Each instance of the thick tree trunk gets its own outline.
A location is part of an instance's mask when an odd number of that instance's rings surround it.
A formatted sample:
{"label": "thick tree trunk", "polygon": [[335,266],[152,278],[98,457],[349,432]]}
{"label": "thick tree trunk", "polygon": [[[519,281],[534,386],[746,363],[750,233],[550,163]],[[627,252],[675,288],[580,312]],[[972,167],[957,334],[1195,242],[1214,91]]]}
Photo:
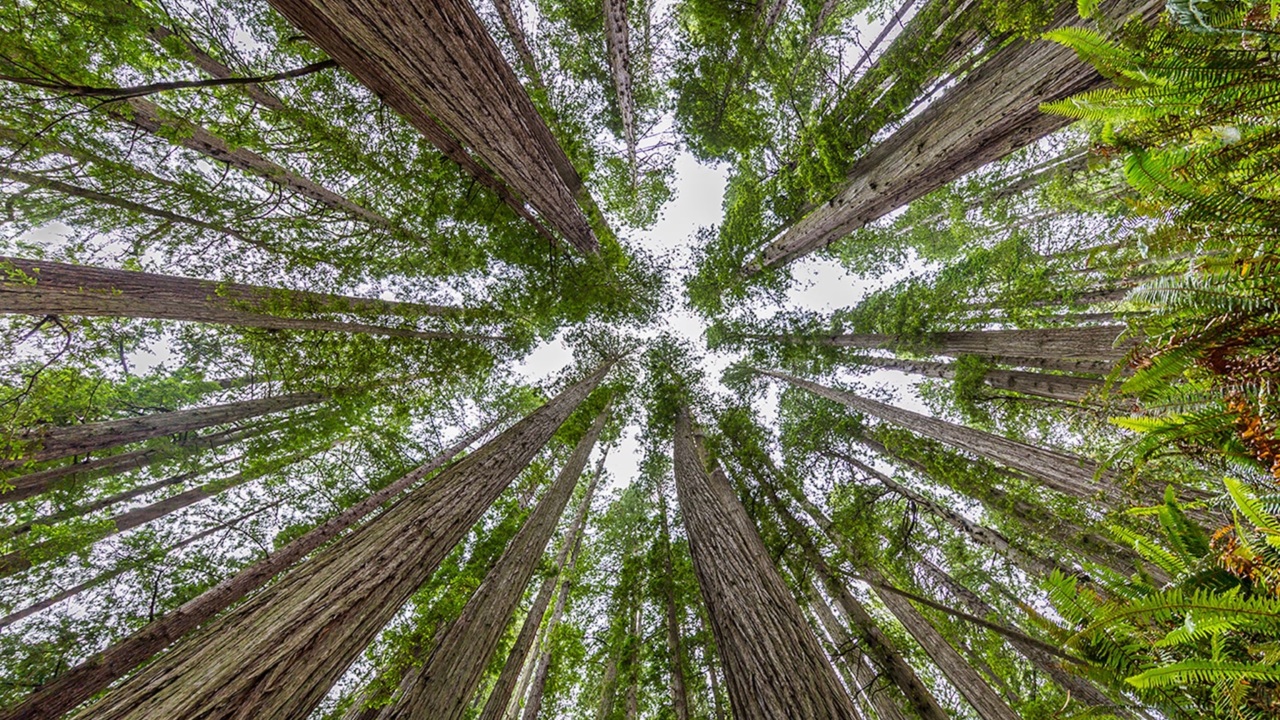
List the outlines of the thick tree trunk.
{"label": "thick tree trunk", "polygon": [[955,356],[969,354],[983,356],[1001,362],[1006,358],[1038,358],[1052,360],[1085,360],[1109,362],[1113,365],[1123,359],[1137,342],[1132,338],[1117,344],[1125,326],[1105,325],[1067,328],[1016,329],[942,332],[930,334],[920,343],[905,342],[896,336],[867,334],[851,334],[815,339],[816,344],[865,349],[915,349],[930,353]]}
{"label": "thick tree trunk", "polygon": [[769,719],[786,717],[856,719],[856,710],[827,659],[794,598],[779,575],[750,518],[719,467],[712,465],[686,407],[677,416],[674,445],[676,486],[690,544],[690,551],[726,675],[733,714],[737,720]]}
{"label": "thick tree trunk", "polygon": [[0,503],[13,503],[46,492],[58,484],[71,484],[95,479],[149,466],[166,460],[186,458],[201,450],[217,448],[263,434],[274,427],[270,424],[228,430],[188,439],[172,441],[166,446],[133,451],[61,466],[17,476],[6,480],[13,488],[0,494]]}
{"label": "thick tree trunk", "polygon": [[[1029,445],[989,433],[926,416],[843,391],[833,389],[780,372],[762,371],[766,375],[778,378],[832,401],[921,435],[969,452],[1031,476],[1054,490],[1082,499],[1091,499],[1102,493],[1111,505],[1126,503],[1123,491],[1117,485],[1114,473],[1100,471],[1097,464],[1089,460],[1068,454]],[[1101,474],[1101,482],[1095,482],[1094,476]]]}
{"label": "thick tree trunk", "polygon": [[556,559],[557,573],[544,579],[524,621],[514,644],[480,715],[480,720],[502,720],[511,701],[512,696],[523,670],[528,664],[529,656],[543,623],[544,617],[556,591],[558,578],[572,572],[578,544],[594,494],[602,476],[604,457],[603,453],[583,497],[573,521],[565,535]]}
{"label": "thick tree trunk", "polygon": [[[358,79],[409,118],[425,109],[447,132],[458,139],[541,214],[571,245],[585,253],[596,253],[599,245],[576,198],[583,187],[581,179],[528,97],[472,6],[464,0],[449,0],[426,4],[395,0],[389,3],[370,0],[273,0],[271,4]],[[389,87],[400,87],[394,96],[383,92]]]}
{"label": "thick tree trunk", "polygon": [[[1072,122],[1067,118],[1040,112],[1040,105],[1104,86],[1107,81],[1089,64],[1079,59],[1073,50],[1043,39],[1012,41],[854,164],[845,183],[830,201],[815,209],[774,239],[745,270],[749,274],[780,266],[822,248],[877,219],[963,175],[1031,143]],[[1164,4],[1147,0],[1118,0],[1104,4],[1103,11],[1113,19],[1137,13],[1150,20],[1162,9]],[[1050,26],[1062,26],[1079,18],[1075,2],[1060,2]]]}
{"label": "thick tree trunk", "polygon": [[689,702],[684,664],[684,653],[674,588],[674,570],[671,553],[670,530],[665,494],[659,489],[658,503],[661,526],[662,557],[664,576],[662,583],[663,587],[664,611],[666,626],[666,637],[669,660],[672,664],[671,675],[671,684],[672,706],[677,720],[690,720]]}
{"label": "thick tree trunk", "polygon": [[118,514],[84,534],[77,534],[70,544],[65,538],[36,543],[25,548],[0,555],[0,578],[8,577],[45,562],[57,559],[104,539],[144,525],[231,489],[255,480],[324,451],[329,446],[317,447],[270,461],[250,472],[243,472],[196,487],[141,507]]}
{"label": "thick tree trunk", "polygon": [[[1070,693],[1071,698],[1087,706],[1115,708],[1115,704],[1086,679],[1071,673],[1062,666],[1061,661],[1034,645],[1015,639],[1008,639],[1011,645],[1034,666],[1051,677],[1055,683]],[[995,610],[979,596],[926,558],[921,558],[920,566],[966,606],[972,614],[989,618],[996,615]]]}
{"label": "thick tree trunk", "polygon": [[[16,269],[32,280],[0,280],[0,313],[19,313],[37,316],[58,315],[162,319],[280,330],[311,330],[371,334],[421,339],[502,340],[495,336],[423,330],[305,316],[320,313],[365,313],[406,318],[460,314],[459,308],[388,301],[126,271],[115,270],[0,256],[0,268]],[[280,312],[303,315],[295,318]]]}
{"label": "thick tree trunk", "polygon": [[124,445],[188,432],[324,402],[329,396],[320,393],[306,392],[158,413],[142,416],[74,425],[31,429],[20,434],[12,444],[18,447],[18,459],[0,463],[0,470],[17,467],[30,462],[39,462],[92,453]]}
{"label": "thick tree trunk", "polygon": [[[470,455],[416,489],[371,522],[346,535],[107,694],[83,714],[86,719],[178,717],[199,720],[264,717],[305,717],[352,661],[362,651],[537,452],[609,370],[606,364]],[[91,696],[162,648],[301,558],[291,542],[284,550],[205,593],[163,619],[161,624],[130,639],[135,648],[111,649],[89,660],[0,719],[52,718]],[[304,536],[308,543],[328,541],[372,508],[361,504]],[[395,485],[401,490],[416,482],[444,460],[422,467]]]}
{"label": "thick tree trunk", "polygon": [[[139,567],[140,563],[131,560],[122,562],[110,571],[101,574],[21,609],[15,611],[0,619],[0,628],[6,627],[25,618],[109,581]],[[284,500],[278,500],[183,539],[160,550],[154,556],[161,559],[178,550],[231,527],[248,518],[280,505]]]}
{"label": "thick tree trunk", "polygon": [[[991,368],[983,377],[983,382],[990,387],[1013,392],[1067,402],[1081,402],[1092,393],[1098,392],[1104,385],[1101,379],[1062,375],[1053,375]],[[909,360],[896,358],[862,357],[852,361],[859,365],[899,371],[939,379],[952,380],[955,376],[954,366],[947,363]]]}
{"label": "thick tree trunk", "polygon": [[468,706],[534,571],[582,474],[589,456],[607,421],[609,412],[606,407],[583,437],[552,484],[497,562],[468,601],[461,614],[440,636],[413,684],[406,689],[387,720],[411,720],[416,717],[443,720],[460,720],[466,713]]}

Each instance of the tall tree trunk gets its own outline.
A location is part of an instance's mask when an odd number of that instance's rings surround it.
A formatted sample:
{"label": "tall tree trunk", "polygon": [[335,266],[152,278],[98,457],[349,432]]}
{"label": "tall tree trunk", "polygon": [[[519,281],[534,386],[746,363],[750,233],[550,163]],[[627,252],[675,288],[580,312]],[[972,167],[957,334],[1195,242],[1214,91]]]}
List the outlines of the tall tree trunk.
{"label": "tall tree trunk", "polygon": [[[1031,143],[1072,122],[1067,118],[1040,112],[1040,105],[1107,85],[1103,77],[1072,50],[1049,41],[1015,39],[852,165],[846,182],[829,201],[811,211],[766,246],[759,257],[745,269],[748,274],[783,265],[822,248],[881,217],[963,175]],[[1103,12],[1116,20],[1135,12],[1152,20],[1164,4],[1147,0],[1117,0],[1104,4]],[[1065,25],[1079,18],[1074,2],[1059,2],[1050,28]]]}
{"label": "tall tree trunk", "polygon": [[214,449],[260,435],[274,428],[274,424],[260,424],[245,428],[236,428],[191,438],[172,441],[160,447],[154,447],[73,463],[13,477],[5,481],[13,487],[0,495],[0,503],[12,503],[46,492],[58,484],[69,485],[146,467],[168,460],[186,458],[201,450]]}
{"label": "tall tree trunk", "polygon": [[[458,315],[459,308],[388,301],[126,271],[0,256],[0,268],[14,268],[25,275],[25,279],[0,281],[0,313],[19,313],[37,316],[58,315],[163,319],[257,328],[311,330],[370,334],[422,339],[499,340],[494,336],[424,330],[304,316],[319,313],[373,313],[410,319],[421,316]],[[281,316],[280,311],[299,314],[305,317]]]}
{"label": "tall tree trunk", "polygon": [[[641,619],[642,610],[637,588],[636,596],[631,607],[631,625],[629,655],[627,661],[627,691],[625,720],[638,720],[639,712],[639,687],[641,680],[641,646],[643,637]],[[527,713],[523,720],[536,720],[536,716],[531,716]]]}
{"label": "tall tree trunk", "polygon": [[628,7],[627,0],[603,0],[603,20],[609,70],[613,85],[632,174],[634,183],[636,170],[636,146],[635,111],[633,97],[629,40]]}
{"label": "tall tree trunk", "polygon": [[267,462],[251,471],[237,473],[229,477],[213,481],[141,507],[117,514],[104,523],[95,525],[89,532],[77,535],[68,542],[66,538],[39,542],[24,548],[0,555],[0,578],[8,577],[45,562],[58,559],[101,540],[141,526],[233,488],[247,483],[306,459],[332,446],[332,442],[324,447],[316,447]]}
{"label": "tall tree trunk", "polygon": [[832,450],[831,455],[838,457],[859,472],[893,492],[930,512],[976,543],[1007,559],[1033,578],[1048,577],[1055,569],[1067,575],[1079,575],[1078,571],[1062,565],[1049,558],[1043,557],[1016,546],[998,530],[975,523],[959,512],[941,503],[932,500],[902,485],[884,474],[852,457]]}
{"label": "tall tree trunk", "polygon": [[202,476],[235,462],[243,461],[244,455],[232,458],[146,484],[87,503],[70,507],[38,517],[32,520],[0,529],[0,538],[9,538],[29,533],[34,526],[49,526],[68,519],[83,517],[91,513],[135,498],[150,492],[183,483],[194,478]]}
{"label": "tall tree trunk", "polygon": [[[139,567],[141,563],[131,560],[127,560],[108,571],[30,605],[15,611],[0,619],[0,628],[6,627],[25,618],[109,581]],[[248,518],[280,505],[284,500],[277,500],[257,509],[216,525],[163,548],[153,555],[157,559],[162,559],[182,548],[231,527]]]}
{"label": "tall tree trunk", "polygon": [[458,720],[465,715],[468,706],[534,571],[582,474],[589,456],[607,421],[609,412],[606,407],[580,441],[557,477],[502,555],[466,604],[460,616],[440,636],[413,684],[407,689],[388,716],[388,720],[410,720],[414,718],[431,718],[441,720]]}
{"label": "tall tree trunk", "polygon": [[[817,526],[821,528],[833,544],[840,548],[869,582],[879,598],[923,649],[946,678],[984,720],[1019,720],[1018,715],[1005,702],[959,654],[927,619],[904,597],[896,593],[886,591],[882,586],[888,584],[876,568],[859,560],[860,554],[845,539],[821,510],[793,487],[789,487],[790,494],[796,499]],[[783,508],[780,512],[791,512]]]}
{"label": "tall tree trunk", "polygon": [[596,252],[599,244],[576,198],[583,188],[581,178],[528,97],[472,6],[464,0],[448,0],[424,5],[398,0],[389,3],[370,0],[274,0],[271,4],[358,79],[376,92],[397,84],[401,91],[395,95],[379,94],[398,111],[408,116],[407,105],[424,109],[518,193],[574,247],[587,254]]}
{"label": "tall tree trunk", "polygon": [[677,415],[674,444],[676,485],[695,569],[725,670],[733,716],[738,720],[767,719],[787,717],[856,719],[856,711],[793,597],[778,573],[751,520],[718,465],[713,465],[685,407]]}
{"label": "tall tree trunk", "polygon": [[543,705],[552,657],[553,641],[553,634],[562,620],[571,586],[567,575],[561,581],[555,607],[547,623],[542,641],[544,646],[536,655],[536,662],[531,673],[530,688],[521,716],[522,720],[536,720]]}
{"label": "tall tree trunk", "polygon": [[534,54],[520,19],[516,12],[511,0],[494,0],[494,4],[504,29],[511,40],[517,56],[529,80],[536,90],[545,92],[546,87],[542,77]]}
{"label": "tall tree trunk", "polygon": [[[304,717],[322,699],[327,690],[429,575],[608,371],[606,364],[470,455],[422,485],[371,522],[346,535],[119,686],[85,711],[85,719],[177,717],[205,720],[258,717]],[[377,506],[361,503],[286,546],[282,551],[206,592],[173,613],[86,662],[0,718],[7,720],[55,717],[98,692],[169,643],[208,620]],[[417,470],[394,485],[402,491],[446,460],[442,459]]]}
{"label": "tall tree trunk", "polygon": [[867,334],[849,334],[816,339],[817,344],[851,348],[896,350],[902,346],[931,353],[955,356],[967,354],[978,355],[1002,362],[1007,358],[1038,358],[1050,360],[1088,360],[1118,363],[1137,342],[1131,338],[1117,346],[1118,337],[1127,329],[1123,326],[1105,325],[1065,328],[1049,328],[961,331],[932,333],[919,343],[905,342],[896,336]]}
{"label": "tall tree trunk", "polygon": [[[1040,397],[1068,402],[1081,402],[1092,393],[1100,391],[1104,384],[1100,379],[999,369],[990,369],[983,375],[983,382],[990,387]],[[951,380],[955,378],[955,366],[947,363],[921,361],[895,358],[861,357],[851,362],[860,365],[899,371],[938,379]]]}
{"label": "tall tree trunk", "polygon": [[574,518],[563,540],[556,559],[557,573],[544,579],[524,621],[514,644],[480,715],[480,720],[502,720],[511,702],[513,692],[525,667],[556,589],[559,576],[572,572],[577,546],[590,509],[590,505],[603,473],[603,465],[606,454],[602,454]]}
{"label": "tall tree trunk", "polygon": [[825,599],[815,592],[810,595],[811,610],[832,640],[834,660],[848,670],[850,687],[854,689],[863,697],[863,703],[874,709],[876,720],[908,720],[908,716],[898,706],[889,694],[873,689],[879,679],[876,673],[867,663],[868,658],[859,650],[848,630],[837,617]]}
{"label": "tall tree trunk", "polygon": [[179,434],[324,402],[329,397],[323,393],[306,392],[158,413],[142,416],[74,425],[31,429],[20,434],[12,444],[19,448],[18,459],[0,463],[0,470],[16,467],[26,463],[52,460],[90,453],[165,436]]}
{"label": "tall tree trunk", "polygon": [[663,588],[667,647],[670,661],[672,665],[670,682],[673,708],[677,720],[691,720],[684,662],[684,653],[674,588],[674,570],[671,553],[670,528],[665,495],[659,487],[658,494],[659,515],[661,524],[662,559],[664,575],[662,582]]}
{"label": "tall tree trunk", "polygon": [[[970,452],[1038,479],[1049,487],[1077,498],[1090,499],[1101,492],[1111,504],[1123,506],[1126,500],[1113,472],[1099,471],[1097,464],[1089,460],[1068,454],[1029,445],[999,436],[912,412],[847,392],[833,389],[783,373],[765,370],[761,372],[807,390],[819,396],[921,435]],[[1094,476],[1100,474],[1103,482],[1094,482]]]}
{"label": "tall tree trunk", "polygon": [[[1071,698],[1087,706],[1114,708],[1115,704],[1111,701],[1095,686],[1084,678],[1071,673],[1064,668],[1060,661],[1034,645],[1010,638],[1009,643],[1034,666],[1051,677],[1060,687],[1069,692]],[[978,616],[989,617],[996,615],[995,610],[980,597],[949,574],[926,558],[920,558],[920,566],[966,606],[970,612]]]}
{"label": "tall tree trunk", "polygon": [[[228,79],[236,76],[235,72],[190,41],[186,36],[161,25],[157,25],[149,31],[148,36],[157,43],[164,43],[169,37],[175,37],[180,41],[191,57],[192,62],[214,79]],[[256,83],[249,83],[239,86],[242,92],[261,105],[275,111],[285,111],[284,103],[264,86]]]}
{"label": "tall tree trunk", "polygon": [[597,713],[597,720],[606,720],[613,706],[618,668],[616,660],[611,657],[608,661],[602,681],[602,688],[599,707]]}
{"label": "tall tree trunk", "polygon": [[[946,720],[949,716],[941,707],[932,693],[898,651],[893,642],[879,627],[866,608],[848,589],[835,570],[821,554],[808,528],[801,524],[778,494],[771,482],[760,482],[761,486],[781,523],[786,536],[798,544],[807,563],[814,569],[827,591],[837,602],[850,621],[860,642],[859,647],[867,653],[879,673],[895,685],[921,720]],[[811,515],[818,510],[799,489],[775,475],[775,479],[787,486],[787,490]],[[873,697],[886,695],[877,691]]]}

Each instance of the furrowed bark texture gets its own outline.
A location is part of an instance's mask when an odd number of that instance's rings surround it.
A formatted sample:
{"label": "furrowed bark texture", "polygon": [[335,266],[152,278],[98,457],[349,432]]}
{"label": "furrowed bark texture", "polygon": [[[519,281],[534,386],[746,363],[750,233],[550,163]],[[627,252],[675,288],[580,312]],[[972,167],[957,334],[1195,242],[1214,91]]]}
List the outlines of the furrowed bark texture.
{"label": "furrowed bark texture", "polygon": [[444,630],[412,684],[387,716],[388,720],[412,720],[416,718],[432,718],[438,720],[458,720],[466,714],[469,704],[534,571],[585,468],[588,459],[608,419],[608,408],[598,415],[593,424],[577,445],[553,483],[464,607],[459,617]]}
{"label": "furrowed bark texture", "polygon": [[[971,171],[1027,145],[1071,123],[1070,118],[1042,113],[1039,105],[1105,86],[1105,79],[1070,49],[1046,40],[1014,40],[855,163],[844,186],[826,204],[810,212],[772,241],[746,270],[748,274],[787,263],[822,248],[894,210]],[[1151,20],[1164,4],[1147,0],[1116,0],[1102,4],[1102,12],[1115,19],[1138,13]],[[1078,18],[1075,2],[1059,3],[1051,26],[1063,26]]]}
{"label": "furrowed bark texture", "polygon": [[[82,719],[180,717],[193,720],[305,717],[349,665],[438,566],[441,560],[536,454],[564,420],[609,370],[608,364],[564,392],[496,438],[400,500],[379,517],[343,537],[121,685],[81,714]],[[6,719],[57,717],[38,703],[24,703],[24,712],[0,716]],[[121,657],[118,664],[131,668],[151,653]],[[178,638],[165,633],[160,646]]]}
{"label": "furrowed bark texture", "polygon": [[[1129,338],[1117,345],[1121,334],[1127,329],[1123,326],[1089,326],[1084,327],[943,332],[931,334],[920,343],[918,349],[927,352],[954,356],[968,354],[979,355],[1003,362],[1003,358],[1039,358],[1058,361],[1067,360],[1103,361],[1113,364],[1124,358],[1137,341]],[[908,344],[891,335],[850,334],[821,339],[817,343],[839,347],[894,350]]]}
{"label": "furrowed bark texture", "polygon": [[623,138],[628,150],[628,156],[634,172],[635,166],[636,142],[635,119],[630,62],[629,41],[629,28],[627,16],[627,0],[603,0],[603,18],[609,70],[612,81],[623,130]]}
{"label": "furrowed bark texture", "polygon": [[677,417],[674,445],[676,485],[695,569],[725,671],[734,718],[738,720],[793,718],[856,720],[856,711],[799,607],[774,566],[758,532],[719,466],[712,466],[686,408]]}
{"label": "furrowed bark texture", "polygon": [[[1091,394],[1100,390],[1105,385],[1100,379],[999,369],[991,369],[983,376],[983,382],[993,388],[1068,402],[1079,402]],[[853,361],[859,365],[894,370],[927,377],[948,380],[955,379],[954,367],[947,363],[909,360],[894,358],[864,357]]]}
{"label": "furrowed bark texture", "polygon": [[[0,619],[0,628],[3,628],[92,588],[96,587],[140,566],[132,561],[126,561],[111,570],[12,613]],[[162,558],[180,549],[235,525],[244,520],[279,505],[283,501],[277,501],[190,536],[159,551],[158,556]]]}
{"label": "furrowed bark texture", "polygon": [[274,0],[270,3],[357,78],[410,120],[424,113],[488,165],[573,246],[584,253],[595,253],[599,245],[576,198],[582,187],[581,178],[539,114],[471,5],[465,0],[417,3],[406,0]]}
{"label": "furrowed bark texture", "polygon": [[[1034,666],[1051,677],[1054,682],[1069,692],[1071,698],[1087,706],[1104,707],[1115,707],[1113,703],[1086,679],[1068,672],[1062,665],[1060,661],[1034,645],[1007,637],[1008,642]],[[996,615],[995,610],[978,595],[926,558],[921,558],[921,567],[967,606],[970,612],[976,615],[989,618]]]}
{"label": "furrowed bark texture", "polygon": [[989,433],[926,416],[842,391],[833,389],[780,372],[762,371],[766,375],[781,379],[829,400],[951,446],[974,453],[979,456],[1024,473],[1043,482],[1048,487],[1078,498],[1091,499],[1099,493],[1116,502],[1124,501],[1122,490],[1116,486],[1114,473],[1102,472],[1102,482],[1094,482],[1094,476],[1099,472],[1097,464],[1083,458],[1022,443]]}
{"label": "furrowed bark texture", "polygon": [[324,402],[329,396],[319,393],[310,392],[291,394],[152,414],[143,416],[75,425],[29,430],[19,436],[18,441],[23,450],[20,459],[0,463],[0,469],[12,468],[28,462],[52,460],[104,450],[122,445],[173,435]]}
{"label": "furrowed bark texture", "polygon": [[501,339],[493,336],[423,330],[310,317],[292,317],[274,313],[372,313],[409,318],[458,314],[458,308],[352,297],[83,266],[0,256],[0,267],[11,266],[35,282],[0,281],[0,313],[142,318],[222,324],[254,328],[313,330],[371,334],[422,339]]}
{"label": "furrowed bark texture", "polygon": [[99,478],[149,466],[170,459],[187,457],[200,450],[212,449],[262,434],[267,430],[256,426],[248,428],[239,428],[172,442],[163,447],[138,450],[81,462],[76,462],[11,478],[7,482],[14,487],[10,490],[0,494],[0,503],[16,502],[50,490],[55,484],[70,483]]}
{"label": "furrowed bark texture", "polygon": [[572,523],[564,538],[556,559],[557,573],[546,578],[542,583],[500,674],[480,716],[480,720],[502,720],[537,637],[541,625],[556,589],[558,577],[572,572],[580,537],[595,492],[602,476],[604,459],[602,455]]}

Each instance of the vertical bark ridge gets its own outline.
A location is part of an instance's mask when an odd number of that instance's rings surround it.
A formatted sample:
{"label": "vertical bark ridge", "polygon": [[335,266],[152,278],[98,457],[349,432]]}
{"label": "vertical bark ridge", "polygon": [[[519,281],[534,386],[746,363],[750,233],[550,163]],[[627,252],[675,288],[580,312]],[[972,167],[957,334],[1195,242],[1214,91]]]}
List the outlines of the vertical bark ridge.
{"label": "vertical bark ridge", "polygon": [[585,468],[588,459],[609,417],[607,406],[578,443],[553,483],[455,620],[441,634],[421,669],[388,716],[388,720],[411,720],[415,718],[432,718],[438,720],[458,720],[465,715],[468,706],[534,571]]}
{"label": "vertical bark ridge", "polygon": [[[395,503],[390,509],[332,544],[122,684],[77,716],[83,719],[180,717],[191,720],[305,717],[347,667],[439,565],[450,550],[544,445],[551,435],[610,370],[608,362],[497,437]],[[203,616],[199,619],[176,619],[141,643],[147,650],[123,652],[112,664],[93,659],[79,668],[85,676],[110,678],[73,698],[69,693],[43,690],[0,719],[52,718],[94,693],[182,634],[213,614],[204,615],[217,597],[244,597],[243,584],[257,588],[279,569],[260,569],[248,579],[233,579],[196,599]],[[78,678],[64,682],[63,691],[84,685]],[[190,603],[174,613],[175,618],[186,618]]]}
{"label": "vertical bark ridge", "polygon": [[719,467],[712,463],[685,407],[677,416],[674,445],[676,485],[694,565],[725,671],[733,714],[738,720],[796,718],[855,720],[856,711],[791,593],[781,578],[746,511]]}

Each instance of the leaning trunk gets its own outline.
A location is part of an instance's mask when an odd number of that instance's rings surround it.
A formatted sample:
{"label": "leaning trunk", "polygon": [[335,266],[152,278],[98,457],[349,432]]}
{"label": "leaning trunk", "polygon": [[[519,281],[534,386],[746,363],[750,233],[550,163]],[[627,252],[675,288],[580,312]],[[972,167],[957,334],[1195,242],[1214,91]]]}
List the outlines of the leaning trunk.
{"label": "leaning trunk", "polygon": [[850,334],[818,339],[817,344],[864,349],[912,349],[937,354],[955,356],[970,354],[1005,362],[1006,358],[1035,358],[1059,361],[1083,360],[1109,363],[1113,366],[1126,356],[1136,342],[1130,339],[1117,344],[1119,336],[1127,329],[1122,326],[1105,325],[1065,328],[1014,329],[941,332],[929,334],[920,342],[914,343],[895,336],[870,334]]}
{"label": "leaning trunk", "polygon": [[[984,372],[982,382],[993,388],[1039,397],[1067,402],[1080,402],[1090,395],[1099,392],[1104,385],[1101,379],[1061,375],[1054,375],[993,368]],[[937,379],[952,380],[956,377],[953,364],[893,358],[862,357],[851,362],[860,365],[899,371]]]}
{"label": "leaning trunk", "polygon": [[674,445],[676,486],[688,536],[693,563],[725,670],[731,706],[736,720],[770,719],[787,717],[856,719],[857,713],[790,591],[778,573],[754,525],[719,467],[707,455],[701,436],[696,434],[687,407],[677,417]]}

